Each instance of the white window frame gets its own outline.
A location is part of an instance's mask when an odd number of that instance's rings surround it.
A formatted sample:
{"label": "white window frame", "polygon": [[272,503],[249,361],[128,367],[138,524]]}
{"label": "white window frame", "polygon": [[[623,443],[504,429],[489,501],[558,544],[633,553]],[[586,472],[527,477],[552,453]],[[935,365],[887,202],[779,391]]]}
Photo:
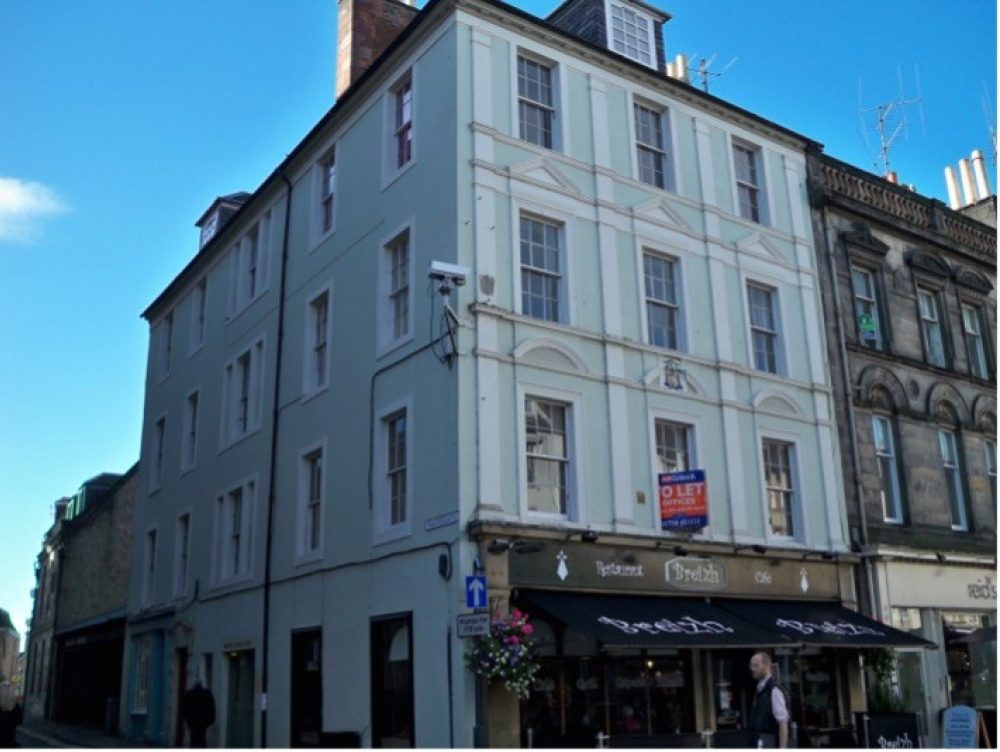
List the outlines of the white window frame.
{"label": "white window frame", "polygon": [[156,417],[152,423],[153,432],[150,438],[150,461],[149,492],[154,492],[162,488],[163,482],[166,458],[166,444],[167,414],[163,413]]}
{"label": "white window frame", "polygon": [[175,598],[187,595],[190,570],[191,536],[191,524],[192,516],[190,508],[177,515],[175,531],[174,556],[174,581],[173,590]]}
{"label": "white window frame", "polygon": [[[511,130],[513,137],[540,149],[548,149],[554,151],[565,151],[568,135],[563,133],[561,123],[563,119],[560,114],[566,111],[563,99],[562,66],[557,60],[521,46],[518,46],[511,58],[511,93],[512,97]],[[551,113],[551,142],[549,146],[527,140],[521,130],[520,106],[519,67],[518,62],[521,57],[549,69],[551,76],[551,105],[525,97],[525,101],[542,108],[549,109]]]}
{"label": "white window frame", "polygon": [[[553,324],[568,324],[568,314],[569,306],[567,300],[567,268],[568,263],[566,222],[522,210],[518,216],[516,240],[517,248],[515,259],[518,271],[517,277],[518,311],[523,316]],[[522,257],[521,229],[525,221],[532,222],[555,228],[558,242],[557,250],[560,262],[558,271],[554,272],[547,268],[524,264]],[[525,273],[540,275],[549,278],[555,277],[557,281],[557,318],[553,319],[535,316],[525,310],[523,277]]]}
{"label": "white window frame", "polygon": [[[779,376],[784,376],[788,373],[785,366],[783,324],[780,295],[780,289],[775,285],[764,281],[757,277],[744,277],[743,282],[744,308],[747,319],[747,340],[748,362],[750,369],[758,373],[767,373]],[[750,302],[750,290],[751,286],[770,294],[772,314],[774,321],[774,330],[772,331],[754,325]],[[755,355],[753,332],[758,329],[765,334],[773,335],[774,349],[775,370],[773,371],[758,368]]]}
{"label": "white window frame", "polygon": [[[382,191],[387,188],[406,172],[416,164],[418,156],[418,143],[416,137],[415,125],[418,121],[418,109],[419,99],[417,85],[417,66],[413,64],[387,87],[384,97],[383,112],[383,144]],[[400,165],[398,159],[398,140],[399,131],[396,119],[398,94],[408,83],[410,90],[410,118],[408,131],[410,139],[410,159]]]}
{"label": "white window frame", "polygon": [[158,542],[158,529],[154,526],[145,530],[143,553],[143,565],[141,599],[141,607],[147,607],[152,604],[155,587],[156,565]]}
{"label": "white window frame", "polygon": [[[970,372],[974,377],[985,380],[990,378],[990,371],[988,352],[984,329],[985,318],[980,307],[967,303],[961,304],[963,336],[969,361]],[[974,330],[969,327],[970,316],[975,326]]]}
{"label": "white window frame", "polygon": [[337,157],[335,143],[318,163],[319,189],[319,238],[324,238],[335,231],[336,224],[336,199],[337,187],[336,183],[337,167],[336,161]]}
{"label": "white window frame", "polygon": [[229,251],[230,285],[228,307],[228,318],[232,321],[269,290],[271,246],[273,241],[273,209],[268,209],[260,214]]}
{"label": "white window frame", "polygon": [[[904,518],[902,496],[902,480],[899,468],[898,452],[896,448],[895,429],[895,422],[891,417],[875,413],[872,418],[873,445],[880,483],[880,496],[884,522],[895,524],[904,524]],[[892,498],[887,498],[887,480],[883,475],[883,457],[891,464],[892,477],[888,478],[888,486]],[[875,424],[881,424],[882,430],[887,438],[887,446],[884,451],[880,449],[877,439],[878,431]]]}
{"label": "white window frame", "polygon": [[[634,179],[640,183],[669,192],[677,192],[670,108],[637,96],[632,97],[632,107],[629,112],[629,123],[633,146],[631,156]],[[635,111],[639,108],[655,113],[659,118],[661,149],[639,141],[639,120]],[[643,149],[660,154],[661,158],[663,185],[658,187],[655,182],[643,180],[640,167],[639,152]]]}
{"label": "white window frame", "polygon": [[207,275],[201,278],[192,288],[191,299],[190,342],[189,355],[193,355],[203,347],[205,340],[207,321]]}
{"label": "white window frame", "polygon": [[[649,410],[647,427],[649,444],[650,492],[649,498],[652,499],[654,524],[658,533],[662,532],[662,524],[658,499],[659,488],[657,475],[661,472],[657,437],[657,424],[662,422],[686,426],[688,430],[688,450],[690,469],[706,469],[702,463],[702,458],[706,456],[703,452],[703,434],[701,417],[693,413],[658,407],[653,407]],[[710,527],[695,533],[702,536],[707,535]],[[712,521],[710,515],[709,522],[710,526]]]}
{"label": "white window frame", "polygon": [[[884,335],[879,302],[879,280],[874,270],[851,263],[850,268],[853,310],[859,345],[882,351],[884,347]],[[866,305],[870,306],[871,314],[875,324],[875,338],[871,345],[866,342],[860,328],[860,308]],[[859,291],[855,275],[859,275],[866,279],[867,283],[870,287],[870,291]]]}
{"label": "white window frame", "polygon": [[[252,578],[252,564],[254,521],[258,483],[257,476],[254,475],[228,487],[216,495],[214,548],[212,570],[214,583],[220,586],[232,584]],[[233,518],[231,505],[233,494],[238,491],[241,495],[240,522],[238,533],[234,536]],[[239,539],[236,564],[232,564],[232,553],[231,542],[234,537]]]}
{"label": "white window frame", "polygon": [[[647,245],[642,245],[640,249],[640,275],[643,300],[641,329],[644,342],[658,348],[679,352],[687,352],[686,323],[683,266],[681,258],[661,251]],[[645,268],[647,257],[671,264],[673,268],[674,303],[671,303],[651,296],[647,285]],[[673,347],[653,343],[649,317],[650,306],[658,306],[674,309],[675,342]]]}
{"label": "white window frame", "polygon": [[[265,338],[261,336],[226,362],[223,371],[223,403],[221,413],[220,438],[220,449],[225,449],[235,444],[259,430],[262,424],[264,367],[265,363]],[[244,426],[239,426],[243,384],[241,362],[244,356],[249,356],[249,373],[247,385],[247,412]]]}
{"label": "white window frame", "polygon": [[[417,237],[415,223],[412,218],[382,239],[378,257],[378,293],[376,297],[376,320],[378,331],[376,357],[381,357],[413,340],[415,327],[415,263],[417,244]],[[392,278],[394,249],[405,234],[407,238],[408,252],[407,266],[407,284],[408,288],[406,304],[407,330],[397,337],[394,330],[395,324]]]}
{"label": "white window frame", "polygon": [[[375,414],[375,440],[372,484],[374,496],[374,505],[372,539],[374,545],[380,545],[408,537],[412,534],[415,469],[413,461],[413,450],[415,441],[413,401],[411,395],[382,407]],[[392,525],[390,519],[391,489],[388,477],[388,453],[389,421],[402,413],[406,416],[405,453],[406,490],[404,506],[405,520]]]}
{"label": "white window frame", "polygon": [[[327,441],[323,439],[301,449],[299,453],[298,484],[298,507],[295,550],[297,563],[308,563],[322,558],[324,546],[324,526],[327,489],[328,464]],[[320,485],[318,499],[318,511],[316,532],[317,544],[314,548],[311,545],[313,529],[310,523],[311,462],[318,454],[320,463]]]}
{"label": "white window frame", "polygon": [[[918,286],[917,291],[918,315],[920,322],[921,337],[927,363],[940,368],[946,368],[948,364],[948,355],[945,337],[940,291]],[[940,359],[934,351],[929,331],[931,327],[936,328],[938,339],[940,343]],[[932,317],[925,313],[924,300],[930,301]]]}
{"label": "white window frame", "polygon": [[[130,712],[136,715],[147,715],[150,685],[151,681],[151,637],[147,635],[142,635],[135,640],[135,650],[136,660],[134,693],[132,695],[132,705]],[[36,665],[40,665],[42,661],[36,661]]]}
{"label": "white window frame", "polygon": [[[951,529],[955,531],[969,532],[969,524],[967,502],[964,485],[962,462],[958,432],[951,429],[938,428],[938,435],[939,452],[942,464],[942,468],[949,501]],[[953,457],[946,457],[944,442],[948,444]],[[956,507],[959,513],[957,522],[955,517]]]}
{"label": "white window frame", "polygon": [[[304,340],[302,383],[302,400],[307,400],[328,389],[330,384],[332,317],[333,294],[331,282],[314,292],[306,301],[304,321]],[[320,327],[316,317],[318,301],[325,296],[326,302],[326,313],[322,331],[325,339],[322,345],[324,351],[320,359],[318,351],[321,345],[319,341]],[[322,379],[317,378],[317,373],[322,370]]]}
{"label": "white window frame", "polygon": [[[517,440],[519,512],[522,519],[544,524],[568,522],[584,526],[588,523],[586,495],[586,485],[582,476],[584,466],[582,449],[586,444],[584,433],[586,416],[583,410],[583,399],[580,393],[529,382],[519,382],[517,386]],[[527,440],[525,402],[528,397],[545,401],[562,403],[567,407],[566,430],[567,434],[566,445],[567,458],[566,489],[566,514],[556,514],[529,510],[527,459]]]}
{"label": "white window frame", "polygon": [[[657,70],[658,57],[655,34],[655,25],[651,16],[630,3],[617,2],[616,0],[607,0],[605,4],[606,37],[609,50],[652,69]],[[633,14],[637,20],[645,21],[645,40],[649,49],[649,60],[643,60],[638,44],[636,45],[637,55],[631,55],[627,50],[627,34],[623,34],[625,41],[622,45],[623,49],[617,47],[614,36],[613,10],[616,6],[629,13]]]}
{"label": "white window frame", "polygon": [[[808,533],[805,523],[805,514],[802,508],[803,500],[801,480],[802,476],[799,467],[800,437],[778,430],[766,429],[757,431],[757,461],[760,481],[762,520],[765,539],[769,541],[808,543]],[[791,478],[791,519],[792,535],[787,535],[774,532],[771,523],[767,476],[764,460],[764,445],[767,442],[786,445],[789,451],[789,471]]]}
{"label": "white window frame", "polygon": [[[729,162],[732,178],[732,193],[734,214],[745,221],[760,225],[766,226],[770,225],[769,211],[768,186],[763,147],[759,145],[736,136],[730,136]],[[738,148],[749,152],[753,157],[757,181],[756,185],[742,182],[738,179],[736,165],[736,152]],[[739,193],[739,186],[745,184],[755,188],[758,201],[758,218],[746,217],[742,214]]]}
{"label": "white window frame", "polygon": [[[200,385],[185,395],[183,411],[183,418],[181,442],[180,471],[182,475],[194,469],[197,464],[197,460],[199,425],[202,410],[201,397],[201,390]],[[194,409],[192,412],[192,404],[194,404]]]}

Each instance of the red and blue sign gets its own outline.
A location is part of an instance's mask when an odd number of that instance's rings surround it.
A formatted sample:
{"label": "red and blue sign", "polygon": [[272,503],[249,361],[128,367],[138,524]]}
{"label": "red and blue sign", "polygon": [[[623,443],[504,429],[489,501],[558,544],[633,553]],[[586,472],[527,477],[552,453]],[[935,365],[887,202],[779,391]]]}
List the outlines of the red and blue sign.
{"label": "red and blue sign", "polygon": [[698,530],[708,526],[708,496],[704,470],[690,470],[679,472],[658,474],[661,530],[674,532]]}

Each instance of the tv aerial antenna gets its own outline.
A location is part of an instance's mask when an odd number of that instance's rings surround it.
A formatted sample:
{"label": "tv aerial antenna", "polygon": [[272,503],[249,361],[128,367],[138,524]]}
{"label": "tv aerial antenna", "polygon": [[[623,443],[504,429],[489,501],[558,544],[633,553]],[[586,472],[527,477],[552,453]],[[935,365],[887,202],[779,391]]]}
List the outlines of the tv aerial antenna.
{"label": "tv aerial antenna", "polygon": [[995,118],[996,111],[994,107],[985,81],[982,81],[982,87],[981,102],[992,149],[992,162],[995,170],[997,164],[997,132]]}
{"label": "tv aerial antenna", "polygon": [[[697,69],[697,76],[705,93],[709,93],[709,83],[711,78],[717,78],[723,75],[738,61],[738,57],[735,57],[731,60],[719,71],[712,71],[711,67],[718,54],[714,54],[707,58],[701,57]],[[696,53],[688,57],[691,60],[697,59],[698,55]]]}
{"label": "tv aerial antenna", "polygon": [[[859,104],[858,111],[861,122],[861,134],[872,161],[873,168],[878,174],[888,175],[891,170],[890,152],[900,134],[907,138],[909,130],[906,108],[915,104],[918,108],[922,132],[924,127],[924,119],[920,89],[919,71],[915,65],[914,70],[917,92],[917,96],[909,99],[905,96],[901,71],[897,66],[897,73],[899,84],[899,95],[892,100],[869,107],[863,107],[862,82],[859,76]],[[867,137],[869,127],[878,132],[879,142],[877,151],[873,151]]]}

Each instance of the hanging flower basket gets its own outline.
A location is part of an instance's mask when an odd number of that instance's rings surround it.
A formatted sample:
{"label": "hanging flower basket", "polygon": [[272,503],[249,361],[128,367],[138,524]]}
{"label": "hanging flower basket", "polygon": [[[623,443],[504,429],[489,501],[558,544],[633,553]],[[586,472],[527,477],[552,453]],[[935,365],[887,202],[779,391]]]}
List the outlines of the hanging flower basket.
{"label": "hanging flower basket", "polygon": [[520,699],[526,699],[530,694],[533,677],[539,668],[535,653],[535,646],[531,638],[534,630],[527,615],[514,608],[508,617],[494,617],[489,635],[478,638],[465,654],[465,661],[471,670],[490,681],[502,681],[506,689]]}

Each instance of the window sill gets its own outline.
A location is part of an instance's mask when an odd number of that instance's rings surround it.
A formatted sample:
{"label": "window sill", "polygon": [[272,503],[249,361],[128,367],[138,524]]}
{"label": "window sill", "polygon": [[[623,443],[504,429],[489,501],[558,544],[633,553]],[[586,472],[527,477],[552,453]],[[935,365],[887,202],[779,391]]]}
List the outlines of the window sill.
{"label": "window sill", "polygon": [[188,466],[181,467],[179,473],[179,477],[182,478],[193,473],[197,466],[196,463]]}
{"label": "window sill", "polygon": [[389,188],[417,163],[415,157],[409,160],[405,165],[397,168],[391,173],[384,177],[381,191],[383,192]]}
{"label": "window sill", "polygon": [[302,568],[319,564],[321,564],[323,559],[323,554],[322,550],[310,553],[297,555],[292,565],[297,568]]}
{"label": "window sill", "polygon": [[415,339],[412,332],[399,339],[380,345],[377,350],[375,355],[375,359],[378,360],[410,343]]}
{"label": "window sill", "polygon": [[204,349],[204,339],[203,339],[190,349],[187,356],[189,359],[192,358]]}
{"label": "window sill", "polygon": [[394,527],[379,531],[374,531],[372,535],[372,546],[379,546],[387,544],[413,536],[409,523],[402,523]]}
{"label": "window sill", "polygon": [[336,223],[328,230],[323,232],[311,240],[307,254],[309,256],[316,252],[316,251],[322,244],[335,235],[336,229]]}
{"label": "window sill", "polygon": [[245,433],[222,444],[219,449],[219,455],[247,440],[256,434],[261,430],[261,426],[257,425]]}
{"label": "window sill", "polygon": [[247,301],[242,307],[226,315],[226,323],[229,324],[234,322],[239,318],[269,291],[269,287],[264,287],[252,298]]}
{"label": "window sill", "polygon": [[329,381],[323,385],[307,391],[304,390],[299,401],[300,405],[305,404],[325,393],[329,391],[330,387]]}

